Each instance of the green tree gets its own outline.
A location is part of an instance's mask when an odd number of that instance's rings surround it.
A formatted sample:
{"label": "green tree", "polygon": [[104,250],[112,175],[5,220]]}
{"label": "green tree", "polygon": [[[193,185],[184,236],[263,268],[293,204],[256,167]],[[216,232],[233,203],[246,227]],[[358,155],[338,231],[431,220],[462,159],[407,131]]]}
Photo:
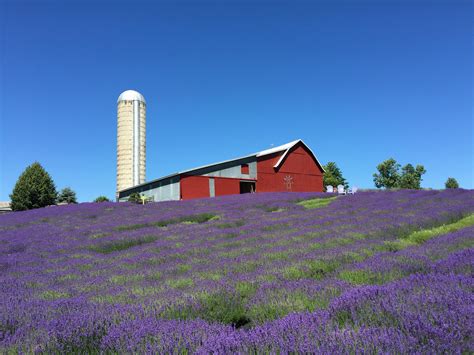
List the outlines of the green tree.
{"label": "green tree", "polygon": [[348,183],[344,177],[343,176],[341,170],[340,170],[335,162],[328,162],[324,167],[325,172],[324,173],[323,180],[323,184],[325,188],[329,185],[335,187],[339,185],[343,185],[347,190],[348,186]]}
{"label": "green tree", "polygon": [[134,203],[142,203],[141,197],[139,193],[137,192],[133,192],[135,193],[130,194],[128,198],[128,201]]}
{"label": "green tree", "polygon": [[27,167],[18,179],[10,196],[11,200],[11,208],[15,211],[25,210],[44,207],[46,206],[55,204],[57,196],[57,193],[55,185],[51,177],[38,162],[35,162]]}
{"label": "green tree", "polygon": [[418,164],[415,169],[412,164],[407,164],[402,168],[402,172],[398,182],[397,187],[404,189],[420,189],[421,187],[422,175],[426,173],[424,166]]}
{"label": "green tree", "polygon": [[58,196],[57,201],[59,203],[66,203],[70,204],[73,203],[77,203],[76,193],[69,187],[66,187],[62,189]]}
{"label": "green tree", "polygon": [[377,188],[385,188],[389,189],[398,187],[398,185],[400,178],[399,167],[400,169],[400,164],[397,163],[395,159],[391,158],[386,160],[378,165],[377,166],[378,173],[373,174],[373,180]]}
{"label": "green tree", "polygon": [[110,200],[105,196],[100,196],[96,198],[93,202],[97,202],[95,203],[102,202],[110,202]]}
{"label": "green tree", "polygon": [[414,189],[420,189],[421,187],[422,175],[426,173],[426,171],[423,165],[418,165],[414,168],[412,164],[407,164],[400,170],[401,165],[397,163],[395,159],[391,158],[381,163],[377,166],[378,173],[373,174],[373,178],[376,188],[385,188],[389,189],[393,188]]}
{"label": "green tree", "polygon": [[459,188],[459,185],[456,179],[451,177],[449,177],[445,183],[445,188],[448,189]]}

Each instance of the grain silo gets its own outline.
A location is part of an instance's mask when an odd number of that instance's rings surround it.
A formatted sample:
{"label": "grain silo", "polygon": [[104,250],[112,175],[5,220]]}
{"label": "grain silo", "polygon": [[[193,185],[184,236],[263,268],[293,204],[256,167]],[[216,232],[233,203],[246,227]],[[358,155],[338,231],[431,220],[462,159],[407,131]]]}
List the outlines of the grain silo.
{"label": "grain silo", "polygon": [[117,102],[117,192],[141,184],[145,182],[146,162],[146,103],[144,97],[139,92],[132,90],[128,90],[119,95]]}

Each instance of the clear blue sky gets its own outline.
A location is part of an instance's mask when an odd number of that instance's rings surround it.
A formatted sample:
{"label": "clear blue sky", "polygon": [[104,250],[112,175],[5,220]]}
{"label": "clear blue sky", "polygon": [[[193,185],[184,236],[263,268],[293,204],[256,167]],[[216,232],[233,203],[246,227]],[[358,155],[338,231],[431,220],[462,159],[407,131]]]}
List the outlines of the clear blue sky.
{"label": "clear blue sky", "polygon": [[114,198],[116,166],[116,99],[126,89],[138,89],[147,99],[147,181],[183,169],[244,155],[301,138],[310,146],[322,162],[336,161],[351,184],[361,187],[373,187],[372,175],[378,163],[392,156],[401,163],[423,164],[427,170],[422,187],[442,188],[447,176],[454,176],[464,188],[473,188],[473,7],[470,1],[347,0],[303,1],[92,1],[0,1],[1,58],[0,119],[0,200],[7,200],[17,178],[28,164],[38,160],[53,177],[58,189],[69,186],[77,192],[80,201],[89,201],[101,194]]}

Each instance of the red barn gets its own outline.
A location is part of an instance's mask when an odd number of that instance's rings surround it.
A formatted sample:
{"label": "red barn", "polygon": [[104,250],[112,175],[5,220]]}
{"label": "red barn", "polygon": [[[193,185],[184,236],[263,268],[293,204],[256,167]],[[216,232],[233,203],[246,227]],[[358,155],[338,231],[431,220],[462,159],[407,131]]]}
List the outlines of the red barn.
{"label": "red barn", "polygon": [[310,148],[301,139],[286,144],[243,157],[217,163],[180,172],[170,175],[123,190],[119,192],[119,200],[127,200],[129,195],[136,192],[149,197],[156,201],[187,199],[199,198],[255,192],[279,192],[283,191],[306,192],[323,192],[323,177],[324,169]]}

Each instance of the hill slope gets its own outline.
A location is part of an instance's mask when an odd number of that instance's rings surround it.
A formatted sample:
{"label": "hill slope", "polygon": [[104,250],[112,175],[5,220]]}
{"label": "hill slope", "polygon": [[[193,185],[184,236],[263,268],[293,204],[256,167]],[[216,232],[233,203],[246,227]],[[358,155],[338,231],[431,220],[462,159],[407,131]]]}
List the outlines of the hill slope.
{"label": "hill slope", "polygon": [[465,190],[435,191],[368,192],[328,199],[324,194],[281,193],[232,196],[212,199],[139,205],[107,203],[61,206],[0,216],[0,350],[23,351],[151,352],[188,351],[192,352],[307,351],[327,352],[376,351],[404,352],[409,351],[472,351],[473,297],[472,269],[474,260],[474,192]]}

